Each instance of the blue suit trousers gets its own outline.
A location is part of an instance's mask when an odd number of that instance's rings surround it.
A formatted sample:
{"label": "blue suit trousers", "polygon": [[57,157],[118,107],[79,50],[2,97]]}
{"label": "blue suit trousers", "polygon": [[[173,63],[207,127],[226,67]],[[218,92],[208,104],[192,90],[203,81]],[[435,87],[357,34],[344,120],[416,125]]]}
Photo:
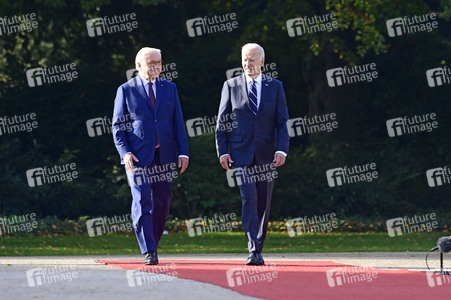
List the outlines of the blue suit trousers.
{"label": "blue suit trousers", "polygon": [[[162,236],[169,213],[172,196],[172,180],[160,180],[156,181],[150,180],[150,176],[130,172],[126,169],[127,174],[131,188],[132,198],[132,216],[135,232],[138,242],[142,254],[157,250],[158,244]],[[148,168],[150,169],[156,166],[162,166],[159,157],[159,151],[156,151],[153,163]],[[168,178],[161,175],[160,178]]]}
{"label": "blue suit trousers", "polygon": [[263,249],[264,243],[266,236],[269,218],[272,194],[274,183],[274,179],[270,180],[254,180],[250,177],[257,175],[265,175],[265,171],[264,173],[249,175],[250,174],[245,174],[246,179],[244,181],[239,187],[242,200],[242,223],[248,242],[248,248],[249,252],[255,251],[261,253]]}

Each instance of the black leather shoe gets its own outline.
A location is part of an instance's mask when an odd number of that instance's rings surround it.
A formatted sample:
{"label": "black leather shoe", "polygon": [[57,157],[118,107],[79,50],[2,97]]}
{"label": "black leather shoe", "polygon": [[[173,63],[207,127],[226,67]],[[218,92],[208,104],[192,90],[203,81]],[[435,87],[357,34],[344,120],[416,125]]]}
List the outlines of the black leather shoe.
{"label": "black leather shoe", "polygon": [[155,251],[150,251],[152,252],[147,252],[144,261],[143,265],[157,265],[158,263],[158,259],[157,255]]}
{"label": "black leather shoe", "polygon": [[257,252],[251,252],[249,255],[249,256],[246,262],[246,265],[259,265],[258,256],[257,257]]}
{"label": "black leather shoe", "polygon": [[256,253],[259,266],[260,265],[265,265],[265,262],[261,253]]}

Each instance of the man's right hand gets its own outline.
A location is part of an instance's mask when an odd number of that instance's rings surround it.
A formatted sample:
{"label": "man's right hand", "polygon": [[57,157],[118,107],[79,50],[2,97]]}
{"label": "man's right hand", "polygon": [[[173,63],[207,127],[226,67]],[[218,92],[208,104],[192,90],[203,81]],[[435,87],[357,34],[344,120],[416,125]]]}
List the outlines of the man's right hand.
{"label": "man's right hand", "polygon": [[124,155],[123,159],[126,167],[130,172],[134,173],[134,165],[133,161],[138,162],[140,161],[131,153],[128,153]]}
{"label": "man's right hand", "polygon": [[230,170],[229,166],[229,162],[230,164],[234,163],[234,162],[229,154],[228,154],[220,157],[220,163],[223,168],[228,171],[229,170]]}

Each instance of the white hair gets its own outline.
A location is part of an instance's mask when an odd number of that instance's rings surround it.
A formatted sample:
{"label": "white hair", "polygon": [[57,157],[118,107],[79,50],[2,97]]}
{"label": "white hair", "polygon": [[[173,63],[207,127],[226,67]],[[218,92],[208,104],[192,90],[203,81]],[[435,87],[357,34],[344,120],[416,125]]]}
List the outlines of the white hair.
{"label": "white hair", "polygon": [[137,54],[135,60],[135,64],[137,68],[138,61],[139,62],[141,62],[143,57],[147,54],[153,52],[157,52],[161,54],[161,50],[156,48],[145,47],[141,49],[140,49]]}
{"label": "white hair", "polygon": [[245,50],[250,49],[257,49],[259,53],[260,58],[262,58],[262,60],[265,56],[264,50],[259,44],[253,43],[246,43],[242,48],[242,54]]}

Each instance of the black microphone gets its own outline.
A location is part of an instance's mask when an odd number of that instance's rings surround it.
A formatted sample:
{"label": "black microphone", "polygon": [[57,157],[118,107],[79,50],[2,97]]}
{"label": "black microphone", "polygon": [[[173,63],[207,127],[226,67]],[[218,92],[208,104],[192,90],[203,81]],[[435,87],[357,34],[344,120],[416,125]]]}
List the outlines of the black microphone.
{"label": "black microphone", "polygon": [[443,237],[439,238],[438,243],[437,241],[437,246],[431,249],[430,252],[438,250],[443,253],[449,253],[451,250],[451,236],[449,237]]}
{"label": "black microphone", "polygon": [[443,253],[447,253],[451,252],[451,236],[449,237],[442,237],[438,239],[437,246],[439,250]]}
{"label": "black microphone", "polygon": [[437,242],[437,246],[431,249],[429,252],[426,256],[426,264],[428,268],[428,270],[430,270],[428,265],[427,262],[427,258],[430,252],[437,251],[435,250],[440,250],[440,270],[439,274],[447,275],[451,275],[451,271],[445,271],[443,267],[443,253],[447,253],[451,252],[451,236],[447,237],[440,237]]}

